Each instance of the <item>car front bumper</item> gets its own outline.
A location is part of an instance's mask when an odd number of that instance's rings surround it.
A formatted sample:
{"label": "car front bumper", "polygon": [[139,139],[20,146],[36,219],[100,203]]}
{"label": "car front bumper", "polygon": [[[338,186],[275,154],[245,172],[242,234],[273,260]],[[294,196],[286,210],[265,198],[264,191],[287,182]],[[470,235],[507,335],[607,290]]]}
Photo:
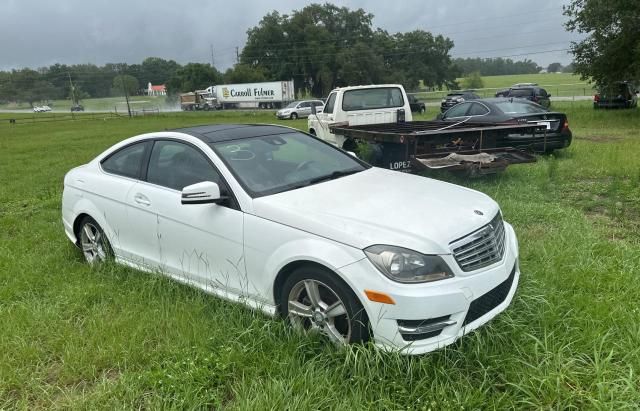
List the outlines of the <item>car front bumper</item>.
{"label": "car front bumper", "polygon": [[[420,354],[432,351],[454,343],[457,339],[485,324],[508,307],[516,291],[520,275],[518,263],[518,246],[513,228],[505,222],[506,236],[506,243],[504,255],[501,261],[484,268],[468,273],[462,272],[451,255],[443,257],[454,271],[455,278],[422,284],[401,284],[388,279],[378,272],[368,259],[364,259],[340,269],[341,274],[353,284],[361,284],[361,289],[356,290],[367,313],[371,327],[375,344],[384,349],[399,351],[408,354]],[[372,290],[385,293],[395,301],[393,305],[374,302],[367,299],[364,290]],[[408,334],[407,331],[416,328],[430,332]]]}

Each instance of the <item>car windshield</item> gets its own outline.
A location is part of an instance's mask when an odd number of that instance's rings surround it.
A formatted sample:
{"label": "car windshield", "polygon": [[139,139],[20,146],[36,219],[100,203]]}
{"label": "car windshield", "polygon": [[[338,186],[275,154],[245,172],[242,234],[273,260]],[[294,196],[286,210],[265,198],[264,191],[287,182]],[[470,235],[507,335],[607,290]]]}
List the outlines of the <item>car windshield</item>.
{"label": "car windshield", "polygon": [[249,194],[255,197],[273,194],[315,184],[365,170],[365,165],[348,154],[320,140],[298,132],[290,132],[281,134],[213,143],[212,147],[225,162],[231,171]]}
{"label": "car windshield", "polygon": [[299,101],[293,101],[295,102],[292,102],[288,105],[284,108],[295,108],[299,103]]}
{"label": "car windshield", "polygon": [[548,111],[542,107],[536,104],[530,103],[524,101],[508,100],[497,102],[496,101],[495,105],[506,114],[516,114],[539,113],[543,113]]}

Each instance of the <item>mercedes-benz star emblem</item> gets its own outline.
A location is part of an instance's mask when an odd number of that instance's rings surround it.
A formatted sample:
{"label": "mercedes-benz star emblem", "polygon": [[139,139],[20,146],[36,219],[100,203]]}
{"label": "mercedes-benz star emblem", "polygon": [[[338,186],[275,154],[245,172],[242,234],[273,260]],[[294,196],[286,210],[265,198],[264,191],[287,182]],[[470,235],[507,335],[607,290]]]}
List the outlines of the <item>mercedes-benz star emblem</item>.
{"label": "mercedes-benz star emblem", "polygon": [[481,211],[479,210],[478,210],[474,210],[474,213],[481,216],[485,214]]}

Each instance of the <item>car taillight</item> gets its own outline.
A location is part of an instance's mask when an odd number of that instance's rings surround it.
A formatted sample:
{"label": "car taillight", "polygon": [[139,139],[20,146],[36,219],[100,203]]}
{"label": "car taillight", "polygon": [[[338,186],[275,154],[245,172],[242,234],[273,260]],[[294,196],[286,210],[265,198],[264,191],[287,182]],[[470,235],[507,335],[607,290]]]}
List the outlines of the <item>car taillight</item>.
{"label": "car taillight", "polygon": [[565,119],[563,126],[564,131],[565,130],[569,128],[569,125],[568,120]]}
{"label": "car taillight", "polygon": [[600,100],[600,96],[599,94],[595,94],[594,97],[594,102],[599,102]]}

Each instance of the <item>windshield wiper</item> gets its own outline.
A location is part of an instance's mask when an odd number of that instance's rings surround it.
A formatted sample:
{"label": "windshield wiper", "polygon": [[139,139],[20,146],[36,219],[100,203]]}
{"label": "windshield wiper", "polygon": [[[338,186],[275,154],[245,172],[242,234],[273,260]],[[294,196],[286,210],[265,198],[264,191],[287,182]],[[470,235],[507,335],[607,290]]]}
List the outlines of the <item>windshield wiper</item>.
{"label": "windshield wiper", "polygon": [[308,181],[308,185],[310,185],[325,181],[336,179],[342,177],[360,172],[363,170],[355,169],[350,169],[352,170],[347,170],[335,171],[327,175],[322,176],[314,178]]}
{"label": "windshield wiper", "polygon": [[357,173],[364,170],[353,169],[347,170],[335,171],[327,175],[321,176],[308,180],[298,183],[290,185],[280,192],[288,191],[316,184],[321,182],[336,179],[345,176]]}

